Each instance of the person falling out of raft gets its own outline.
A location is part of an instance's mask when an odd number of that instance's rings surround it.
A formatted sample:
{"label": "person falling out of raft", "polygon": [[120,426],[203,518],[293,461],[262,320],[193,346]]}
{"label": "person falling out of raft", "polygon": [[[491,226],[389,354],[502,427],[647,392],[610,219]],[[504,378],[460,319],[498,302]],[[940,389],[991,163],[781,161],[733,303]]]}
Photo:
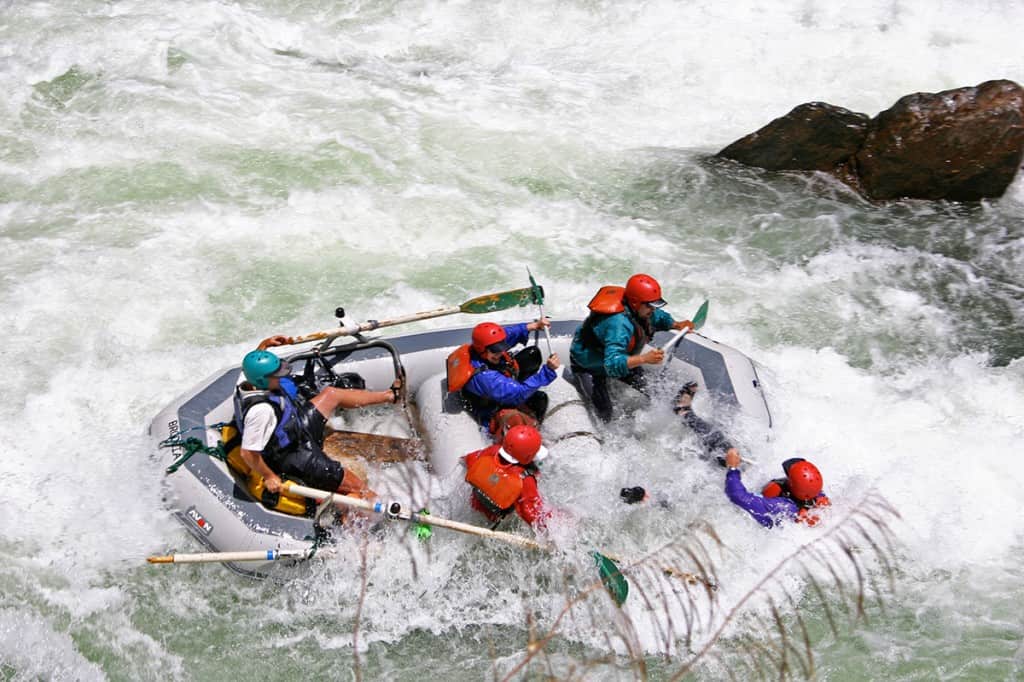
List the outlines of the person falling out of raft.
{"label": "person falling out of raft", "polygon": [[575,332],[570,353],[570,368],[579,381],[583,393],[590,398],[597,414],[603,421],[611,421],[613,407],[608,385],[608,377],[615,378],[641,391],[645,391],[646,383],[641,364],[657,365],[664,360],[664,352],[660,349],[643,350],[656,331],[675,329],[694,328],[691,320],[677,321],[661,308],[666,305],[658,282],[651,275],[635,274],[627,282],[625,287],[607,286],[601,288],[587,306],[591,312],[583,323]]}
{"label": "person falling out of raft", "polygon": [[512,355],[507,351],[517,345],[527,343],[529,332],[550,327],[550,321],[545,316],[539,320],[504,327],[492,322],[479,323],[473,330],[470,344],[461,345],[447,359],[448,392],[459,392],[468,410],[479,423],[488,428],[497,443],[501,440],[510,427],[518,425],[537,427],[544,417],[548,404],[548,396],[539,389],[553,382],[557,377],[556,371],[561,364],[557,353],[550,354],[546,362],[542,362],[540,349],[536,346],[529,346]]}
{"label": "person falling out of raft", "polygon": [[685,424],[696,432],[709,456],[715,456],[719,464],[727,468],[724,491],[731,502],[747,512],[763,526],[770,528],[785,520],[815,525],[821,519],[815,509],[830,505],[828,497],[822,492],[823,480],[820,472],[814,464],[802,458],[792,458],[781,463],[785,476],[771,481],[763,487],[760,495],[749,492],[743,484],[739,468],[742,460],[738,450],[732,445],[721,431],[714,428],[692,410],[692,400],[698,386],[696,382],[688,382],[677,395],[674,411],[681,416]]}
{"label": "person falling out of raft", "polygon": [[323,450],[324,426],[337,408],[354,408],[377,404],[397,402],[400,398],[401,382],[384,391],[337,388],[329,385],[308,401],[285,387],[291,371],[290,364],[265,349],[258,349],[246,354],[242,366],[246,381],[237,386],[234,399],[235,421],[241,433],[241,454],[249,468],[262,476],[267,490],[276,494],[282,489],[282,476],[299,480],[310,487],[347,494],[362,494],[367,492],[366,481],[326,455]]}
{"label": "person falling out of raft", "polygon": [[546,507],[538,491],[537,480],[539,476],[538,464],[549,453],[542,443],[541,434],[535,428],[524,425],[510,427],[500,444],[466,454],[463,458],[466,468],[465,480],[472,486],[470,505],[483,514],[496,527],[504,517],[514,512],[536,530],[545,531],[547,522],[555,512]]}

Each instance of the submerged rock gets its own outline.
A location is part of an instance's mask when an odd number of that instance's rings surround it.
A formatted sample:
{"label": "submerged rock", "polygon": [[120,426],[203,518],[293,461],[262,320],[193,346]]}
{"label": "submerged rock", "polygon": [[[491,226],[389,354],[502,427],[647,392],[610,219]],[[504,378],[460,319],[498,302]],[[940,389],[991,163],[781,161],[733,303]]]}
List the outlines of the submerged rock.
{"label": "submerged rock", "polygon": [[901,98],[894,106],[870,120],[866,116],[824,103],[804,104],[752,134],[727,146],[717,156],[772,170],[826,171],[874,200],[904,198],[971,200],[1001,196],[1013,179],[1024,157],[1024,88],[1009,80],[999,80],[937,93],[917,93]]}

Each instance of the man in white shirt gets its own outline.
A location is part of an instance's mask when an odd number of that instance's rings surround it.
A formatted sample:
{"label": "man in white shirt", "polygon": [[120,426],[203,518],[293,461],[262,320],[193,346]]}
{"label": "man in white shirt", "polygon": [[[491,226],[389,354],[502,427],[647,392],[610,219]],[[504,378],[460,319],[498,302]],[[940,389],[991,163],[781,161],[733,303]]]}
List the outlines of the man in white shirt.
{"label": "man in white shirt", "polygon": [[366,482],[323,453],[324,425],[337,408],[352,408],[399,401],[400,381],[385,392],[327,387],[309,401],[282,390],[281,379],[290,375],[290,366],[271,352],[261,349],[248,353],[243,360],[243,371],[247,380],[236,389],[235,402],[236,419],[242,434],[241,455],[251,469],[259,473],[264,479],[266,489],[272,493],[280,492],[282,484],[281,475],[300,480],[310,487],[337,491],[344,494],[360,493],[366,490]]}

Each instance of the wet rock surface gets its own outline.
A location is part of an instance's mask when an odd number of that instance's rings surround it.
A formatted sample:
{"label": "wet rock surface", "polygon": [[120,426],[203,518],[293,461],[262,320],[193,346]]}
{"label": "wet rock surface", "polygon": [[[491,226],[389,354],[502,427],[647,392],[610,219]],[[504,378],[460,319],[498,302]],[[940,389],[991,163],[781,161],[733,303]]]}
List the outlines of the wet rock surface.
{"label": "wet rock surface", "polygon": [[1010,80],[998,80],[936,93],[915,93],[901,98],[892,107],[873,118],[822,102],[807,103],[723,149],[717,156],[772,170],[826,171],[873,200],[905,198],[940,199],[968,201],[1001,196],[1012,181],[1024,157],[1024,88]]}
{"label": "wet rock surface", "polygon": [[867,115],[854,112],[822,102],[814,102],[800,105],[784,116],[776,119],[761,129],[736,141],[717,154],[749,165],[774,170],[816,170],[829,172],[846,162],[857,153],[867,134],[869,119]]}

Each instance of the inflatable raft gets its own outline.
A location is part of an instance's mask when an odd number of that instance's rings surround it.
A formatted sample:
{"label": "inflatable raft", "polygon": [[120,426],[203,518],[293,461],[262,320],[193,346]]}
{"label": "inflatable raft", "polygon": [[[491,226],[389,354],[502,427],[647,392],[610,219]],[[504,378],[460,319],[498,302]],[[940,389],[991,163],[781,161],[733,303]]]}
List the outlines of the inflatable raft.
{"label": "inflatable raft", "polygon": [[[359,335],[328,340],[311,349],[281,355],[290,361],[297,381],[310,383],[336,378],[343,373],[358,373],[369,390],[384,390],[402,373],[406,378],[406,404],[350,411],[332,421],[324,450],[349,465],[353,456],[365,462],[370,485],[384,500],[400,499],[404,508],[415,510],[464,486],[460,456],[489,444],[488,436],[464,409],[458,395],[446,392],[446,357],[470,338],[471,326],[390,337]],[[274,510],[256,498],[246,476],[222,459],[208,455],[231,434],[223,426],[233,420],[233,391],[242,378],[239,366],[217,372],[174,401],[156,416],[150,427],[151,436],[170,446],[158,450],[162,465],[178,464],[167,477],[171,510],[200,543],[212,552],[266,553],[266,560],[226,563],[234,572],[261,577],[303,560],[332,538],[334,512],[301,503],[289,513]],[[772,421],[753,362],[739,351],[696,333],[689,333],[672,350],[671,376],[674,381],[695,379],[719,403],[733,407],[769,429]],[[597,426],[567,367],[546,390],[551,401],[541,431],[554,455],[561,443],[596,437],[604,426]],[[554,321],[550,328],[552,349],[566,362],[573,333],[580,320]],[[183,460],[188,436],[205,450]],[[651,343],[662,347],[673,335],[661,331]]]}

